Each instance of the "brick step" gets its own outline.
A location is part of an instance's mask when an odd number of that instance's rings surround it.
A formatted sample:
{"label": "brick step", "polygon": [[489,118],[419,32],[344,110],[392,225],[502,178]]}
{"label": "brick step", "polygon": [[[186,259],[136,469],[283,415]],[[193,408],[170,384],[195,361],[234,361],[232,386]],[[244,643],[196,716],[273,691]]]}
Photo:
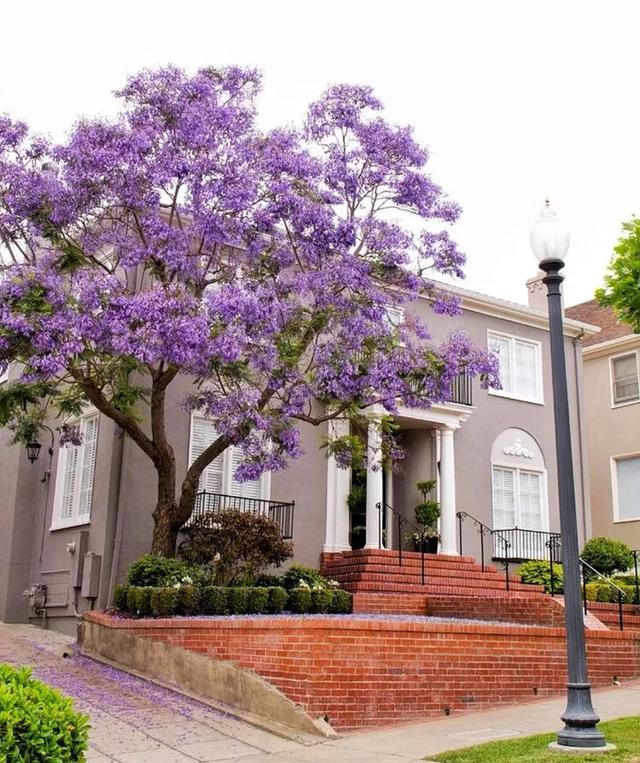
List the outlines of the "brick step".
{"label": "brick step", "polygon": [[[402,576],[421,577],[421,567],[409,566],[368,564],[366,565],[351,565],[332,570],[323,570],[326,574],[339,580],[349,575],[358,574],[372,574],[389,576],[394,578],[398,575]],[[494,569],[488,569],[483,572],[481,569],[474,570],[466,569],[450,569],[425,565],[425,575],[429,576],[448,577],[465,579],[470,578],[497,581],[505,581],[505,573]],[[509,574],[509,580],[519,584],[520,580],[518,575]]]}
{"label": "brick step", "polygon": [[[378,564],[385,565],[398,565],[400,558],[398,552],[373,551],[367,554],[360,554],[356,556],[354,552],[333,556],[323,555],[321,566],[325,569],[334,569],[346,565]],[[470,557],[458,557],[426,554],[425,559],[425,566],[433,566],[456,569],[466,569],[481,570],[482,566]],[[421,567],[422,563],[421,555],[411,552],[402,552],[402,566],[410,566]],[[496,569],[487,564],[486,570]]]}
{"label": "brick step", "polygon": [[[616,603],[588,601],[588,609],[597,612],[618,612],[618,604]],[[635,604],[623,604],[623,611],[632,615],[636,615],[640,616],[640,606]]]}
{"label": "brick step", "polygon": [[[329,561],[344,558],[360,558],[364,557],[377,556],[389,558],[397,558],[399,554],[399,550],[375,549],[362,549],[333,553],[327,553],[323,554],[323,559]],[[437,560],[468,563],[476,563],[474,557],[457,555],[436,554],[426,553],[425,558],[429,560]],[[403,558],[420,560],[422,556],[421,552],[409,551],[403,550],[402,554]]]}
{"label": "brick step", "polygon": [[[377,585],[379,590],[389,590],[392,585],[422,585],[420,575],[390,575],[365,572],[342,575],[338,578],[338,582],[344,586],[349,583],[369,583]],[[476,577],[462,578],[458,576],[426,574],[425,579],[426,583],[433,586],[461,586],[485,590],[506,589],[506,584],[504,578],[498,578],[490,580]],[[510,589],[534,592],[544,592],[543,586],[525,584],[510,581]]]}
{"label": "brick step", "polygon": [[458,585],[454,582],[440,585],[428,583],[424,586],[418,584],[398,583],[389,583],[382,586],[378,583],[363,581],[347,582],[342,585],[344,589],[353,593],[367,592],[372,593],[387,593],[391,594],[398,593],[420,593],[438,595],[450,594],[461,596],[477,597],[481,593],[483,598],[499,598],[513,596],[517,596],[521,598],[544,599],[549,598],[547,594],[536,591],[531,591],[529,586],[521,588],[511,588],[509,592],[504,588],[482,588]]}
{"label": "brick step", "polygon": [[[617,612],[599,611],[594,611],[589,607],[589,612],[597,617],[602,622],[614,630],[619,629],[619,616]],[[640,630],[640,616],[631,614],[627,612],[623,612],[623,625],[625,630]]]}

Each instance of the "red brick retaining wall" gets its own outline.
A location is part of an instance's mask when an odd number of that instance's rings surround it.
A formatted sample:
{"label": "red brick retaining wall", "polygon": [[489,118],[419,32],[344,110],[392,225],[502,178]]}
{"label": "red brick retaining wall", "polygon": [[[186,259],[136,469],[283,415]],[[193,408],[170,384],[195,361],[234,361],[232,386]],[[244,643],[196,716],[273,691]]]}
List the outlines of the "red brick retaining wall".
{"label": "red brick retaining wall", "polygon": [[458,596],[453,595],[443,596],[429,596],[426,610],[429,615],[448,617],[458,617],[482,620],[500,621],[557,627],[564,627],[564,608],[558,601],[549,596],[541,594],[520,595],[514,594],[491,597],[486,595],[480,597]]}
{"label": "red brick retaining wall", "polygon": [[[516,702],[552,691],[562,691],[566,678],[565,644],[561,628],[431,622],[427,620],[371,619],[360,617],[275,617],[150,620],[127,620],[92,611],[84,617],[109,628],[123,628],[133,635],[156,639],[252,669],[315,717],[326,716],[334,728],[343,730],[434,716],[444,712]],[[640,677],[640,636],[612,631],[586,632],[591,678],[594,685],[610,685],[615,678],[621,680]]]}

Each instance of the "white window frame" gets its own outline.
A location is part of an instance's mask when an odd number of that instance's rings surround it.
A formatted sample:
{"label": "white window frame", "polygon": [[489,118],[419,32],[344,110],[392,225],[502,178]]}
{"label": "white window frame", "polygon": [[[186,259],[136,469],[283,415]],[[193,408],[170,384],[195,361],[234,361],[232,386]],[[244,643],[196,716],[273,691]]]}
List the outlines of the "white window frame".
{"label": "white window frame", "polygon": [[[79,511],[81,496],[82,474],[82,463],[84,458],[85,446],[84,442],[78,446],[71,445],[58,448],[58,457],[56,475],[54,499],[50,531],[90,524],[93,505],[93,498],[95,486],[95,476],[99,453],[100,417],[97,409],[91,409],[79,416],[64,422],[70,425],[81,426],[81,432],[85,432],[86,422],[93,418],[97,418],[96,449],[94,465],[94,471],[92,476],[91,499],[89,511],[85,516],[81,516]],[[70,452],[75,449],[79,450],[79,458],[80,468],[77,469],[75,477],[74,497],[72,515],[66,519],[62,515],[62,505],[66,467]]]}
{"label": "white window frame", "polygon": [[[223,458],[222,479],[222,486],[221,493],[224,495],[236,495],[231,492],[233,479],[232,466],[232,449],[236,446],[229,446],[218,458]],[[259,500],[270,500],[271,490],[271,472],[265,471],[260,478],[260,496]],[[188,456],[188,467],[193,461],[193,436],[194,420],[197,419],[209,420],[208,417],[200,413],[195,412],[191,414],[190,421]]]}
{"label": "white window frame", "polygon": [[640,388],[640,364],[637,350],[626,351],[609,357],[609,364],[610,386],[611,408],[619,408],[640,403],[640,389],[638,398],[633,400],[618,402],[615,401],[615,395],[614,391],[615,387],[614,366],[614,361],[617,359],[633,355],[635,356],[636,364],[636,372]]}
{"label": "white window frame", "polygon": [[506,339],[510,342],[511,346],[509,357],[510,361],[510,377],[514,379],[515,357],[515,343],[519,342],[532,345],[535,351],[536,379],[536,391],[537,393],[535,397],[528,397],[508,390],[488,388],[488,393],[492,395],[536,404],[540,405],[544,405],[544,397],[542,363],[542,345],[540,341],[499,331],[487,329],[487,348],[491,353],[491,340],[494,338]]}
{"label": "white window frame", "polygon": [[614,523],[640,522],[640,514],[635,517],[629,517],[621,518],[619,514],[618,491],[617,462],[634,458],[640,458],[640,451],[622,454],[610,457],[611,486],[612,494],[612,501],[613,519]]}
{"label": "white window frame", "polygon": [[[523,528],[518,523],[520,515],[520,473],[523,472],[535,473],[541,475],[541,526],[538,531],[543,532],[549,532],[549,509],[547,479],[547,470],[528,466],[517,466],[512,463],[497,461],[492,461],[491,466],[491,486],[493,486],[493,472],[494,468],[506,469],[515,472],[514,490],[515,506],[515,517],[514,528],[525,530],[530,530],[530,528]],[[492,519],[492,527],[494,523],[493,487],[492,488],[492,499],[491,503]],[[512,528],[492,528],[499,531]]]}

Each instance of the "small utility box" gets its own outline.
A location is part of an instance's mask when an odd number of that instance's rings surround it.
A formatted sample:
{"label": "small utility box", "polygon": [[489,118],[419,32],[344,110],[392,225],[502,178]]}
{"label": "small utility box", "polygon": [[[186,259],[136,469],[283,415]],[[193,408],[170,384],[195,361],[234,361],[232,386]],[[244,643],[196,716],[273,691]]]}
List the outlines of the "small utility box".
{"label": "small utility box", "polygon": [[84,562],[82,580],[81,595],[83,598],[94,599],[98,596],[100,584],[101,560],[101,556],[91,552],[87,552],[84,557]]}

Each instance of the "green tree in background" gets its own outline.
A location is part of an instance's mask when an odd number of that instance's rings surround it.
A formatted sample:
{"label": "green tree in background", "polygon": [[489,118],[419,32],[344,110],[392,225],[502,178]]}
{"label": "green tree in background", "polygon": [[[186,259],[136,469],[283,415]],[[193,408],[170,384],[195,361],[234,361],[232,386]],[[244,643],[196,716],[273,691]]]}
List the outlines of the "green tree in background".
{"label": "green tree in background", "polygon": [[596,298],[601,305],[612,307],[620,320],[629,323],[635,333],[640,333],[640,220],[634,217],[630,221],[623,223],[623,234],[614,249],[614,254],[605,277],[605,287],[596,290]]}

